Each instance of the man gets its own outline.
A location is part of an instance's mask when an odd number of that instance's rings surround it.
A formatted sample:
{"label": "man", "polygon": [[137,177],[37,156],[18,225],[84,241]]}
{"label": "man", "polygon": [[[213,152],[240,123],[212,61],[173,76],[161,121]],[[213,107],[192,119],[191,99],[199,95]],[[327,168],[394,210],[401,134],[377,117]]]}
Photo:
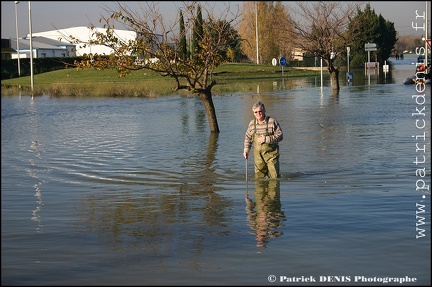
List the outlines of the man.
{"label": "man", "polygon": [[279,169],[279,147],[278,143],[283,140],[283,132],[277,120],[272,117],[266,116],[265,111],[265,107],[263,103],[259,101],[252,106],[252,110],[256,119],[251,120],[245,133],[244,148],[243,156],[247,159],[248,158],[250,149],[253,142],[254,150],[254,162],[255,178],[280,178]]}

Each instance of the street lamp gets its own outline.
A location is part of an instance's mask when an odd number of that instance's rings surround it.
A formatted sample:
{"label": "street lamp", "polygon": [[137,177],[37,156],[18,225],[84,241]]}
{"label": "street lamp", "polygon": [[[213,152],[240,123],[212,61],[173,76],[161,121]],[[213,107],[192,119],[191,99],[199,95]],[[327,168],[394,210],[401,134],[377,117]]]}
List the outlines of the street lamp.
{"label": "street lamp", "polygon": [[17,7],[19,3],[19,1],[15,1],[15,7],[16,25],[16,40],[18,60],[18,75],[20,78],[20,56],[19,41],[18,36],[19,38],[18,25],[18,20]]}
{"label": "street lamp", "polygon": [[258,65],[259,63],[259,48],[258,31],[258,7],[256,1],[255,3],[255,14],[256,30],[256,61]]}

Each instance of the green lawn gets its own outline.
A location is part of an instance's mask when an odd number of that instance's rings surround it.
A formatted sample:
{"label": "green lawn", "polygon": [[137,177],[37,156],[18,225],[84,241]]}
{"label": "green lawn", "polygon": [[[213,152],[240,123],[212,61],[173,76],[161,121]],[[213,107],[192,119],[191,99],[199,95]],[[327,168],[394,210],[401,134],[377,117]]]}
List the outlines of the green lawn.
{"label": "green lawn", "polygon": [[[147,70],[134,71],[127,76],[119,78],[116,70],[101,70],[91,69],[79,70],[70,68],[34,75],[34,95],[47,94],[55,96],[123,96],[152,97],[163,95],[173,94],[174,80],[169,77],[164,77],[154,72]],[[226,82],[231,80],[248,79],[279,78],[282,76],[281,67],[277,66],[249,64],[241,63],[230,63],[221,65],[215,70],[213,78],[217,81],[222,81]],[[2,95],[16,95],[17,92],[26,93],[30,91],[31,81],[30,76],[5,80],[2,80]],[[284,77],[298,77],[314,75],[320,72],[308,70],[298,70],[294,68],[284,67]]]}

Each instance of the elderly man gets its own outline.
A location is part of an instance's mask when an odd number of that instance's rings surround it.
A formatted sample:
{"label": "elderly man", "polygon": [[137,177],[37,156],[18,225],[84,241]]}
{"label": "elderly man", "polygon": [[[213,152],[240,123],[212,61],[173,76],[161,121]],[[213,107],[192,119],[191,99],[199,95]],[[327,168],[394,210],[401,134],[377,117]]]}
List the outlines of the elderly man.
{"label": "elderly man", "polygon": [[254,162],[255,178],[280,178],[279,167],[279,147],[278,143],[283,140],[283,133],[279,123],[275,118],[266,116],[264,104],[259,101],[252,106],[252,110],[256,119],[251,120],[245,134],[243,155],[246,159],[248,158],[250,149],[253,142],[254,150]]}

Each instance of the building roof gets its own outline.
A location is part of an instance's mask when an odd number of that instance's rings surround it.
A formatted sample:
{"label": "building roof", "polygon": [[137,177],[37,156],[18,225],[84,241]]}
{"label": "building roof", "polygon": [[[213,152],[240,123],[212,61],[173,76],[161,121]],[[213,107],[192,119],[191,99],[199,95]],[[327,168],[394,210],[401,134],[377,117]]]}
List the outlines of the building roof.
{"label": "building roof", "polygon": [[[85,54],[98,54],[102,55],[105,54],[107,55],[112,53],[112,49],[103,45],[92,45],[84,44],[96,39],[93,35],[94,31],[90,27],[82,26],[76,26],[78,27],[65,28],[54,30],[36,33],[32,33],[33,37],[35,36],[48,38],[62,42],[65,46],[66,42],[69,46],[72,40],[75,40],[79,43],[75,45],[76,56],[81,56]],[[137,33],[133,31],[127,30],[122,30],[114,29],[113,31],[117,37],[125,41],[132,40],[136,38]],[[106,28],[94,28],[97,32],[104,33],[106,32]]]}

